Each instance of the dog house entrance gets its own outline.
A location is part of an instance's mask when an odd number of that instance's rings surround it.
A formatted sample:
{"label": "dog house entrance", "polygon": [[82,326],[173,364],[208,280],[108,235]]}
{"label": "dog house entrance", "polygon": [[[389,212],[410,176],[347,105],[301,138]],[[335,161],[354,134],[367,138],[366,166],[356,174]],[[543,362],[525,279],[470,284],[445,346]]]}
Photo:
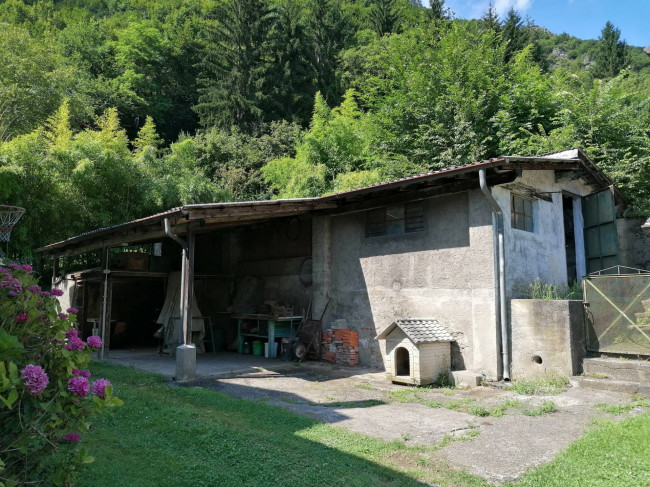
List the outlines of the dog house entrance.
{"label": "dog house entrance", "polygon": [[396,348],[395,354],[396,376],[410,376],[410,360],[409,353],[407,349],[403,347]]}

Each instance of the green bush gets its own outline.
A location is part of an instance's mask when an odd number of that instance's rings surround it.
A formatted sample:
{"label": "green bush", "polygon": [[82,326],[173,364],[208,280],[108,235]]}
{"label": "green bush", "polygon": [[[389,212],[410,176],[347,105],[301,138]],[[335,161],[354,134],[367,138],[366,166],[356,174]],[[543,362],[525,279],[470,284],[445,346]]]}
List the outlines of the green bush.
{"label": "green bush", "polygon": [[77,310],[73,307],[62,313],[56,297],[62,295],[60,290],[42,291],[32,273],[32,266],[11,264],[6,268],[0,267],[0,439],[0,487],[7,487],[31,483],[39,485],[48,481],[57,485],[69,485],[81,465],[92,462],[93,458],[80,445],[81,433],[89,428],[91,417],[108,407],[121,406],[123,401],[113,396],[111,383],[104,379],[89,381],[90,373],[85,369],[90,361],[91,349],[101,347],[100,337],[90,337],[84,343],[79,336],[74,323]]}

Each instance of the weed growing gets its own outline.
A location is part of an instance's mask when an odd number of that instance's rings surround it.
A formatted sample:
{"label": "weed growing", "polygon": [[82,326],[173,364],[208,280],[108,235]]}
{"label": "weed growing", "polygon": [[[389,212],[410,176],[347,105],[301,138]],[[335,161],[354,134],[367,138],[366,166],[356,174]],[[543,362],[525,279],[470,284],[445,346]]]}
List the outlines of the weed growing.
{"label": "weed growing", "polygon": [[525,379],[517,380],[511,387],[507,388],[523,395],[546,395],[550,394],[555,395],[565,391],[569,385],[569,380],[566,376],[558,375],[547,375],[534,380]]}
{"label": "weed growing", "polygon": [[543,402],[541,406],[537,408],[529,410],[524,410],[522,414],[529,416],[538,416],[549,413],[556,412],[557,408],[556,404],[552,401],[547,400]]}

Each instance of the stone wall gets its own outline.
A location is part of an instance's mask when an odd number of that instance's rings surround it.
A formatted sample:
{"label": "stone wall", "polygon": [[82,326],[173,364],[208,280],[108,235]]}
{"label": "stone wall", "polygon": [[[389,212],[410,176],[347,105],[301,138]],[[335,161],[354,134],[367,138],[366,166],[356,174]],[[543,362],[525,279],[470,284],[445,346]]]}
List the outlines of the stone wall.
{"label": "stone wall", "polygon": [[386,327],[399,318],[433,318],[445,325],[456,339],[451,357],[453,370],[473,370],[487,377],[494,378],[498,375],[497,339],[494,310],[494,278],[491,217],[490,208],[480,190],[424,200],[425,231],[375,237],[365,237],[366,211],[346,214],[316,217],[313,222],[313,311],[317,316],[328,298],[332,299],[324,324],[326,329],[335,319],[346,319],[350,329],[359,332],[359,349],[361,365],[384,368],[385,359],[375,338]]}
{"label": "stone wall", "polygon": [[511,378],[515,380],[544,373],[557,373],[567,376],[575,375],[581,372],[581,360],[586,354],[584,326],[584,309],[581,301],[571,300],[552,300],[514,299],[510,302],[511,328]]}

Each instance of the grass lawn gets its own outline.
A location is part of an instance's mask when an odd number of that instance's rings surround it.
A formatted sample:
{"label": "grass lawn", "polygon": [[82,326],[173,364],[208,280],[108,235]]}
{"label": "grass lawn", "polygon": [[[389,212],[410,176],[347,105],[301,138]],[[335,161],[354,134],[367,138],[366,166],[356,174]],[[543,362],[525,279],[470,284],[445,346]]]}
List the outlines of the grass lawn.
{"label": "grass lawn", "polygon": [[264,486],[268,485],[353,486],[422,486],[421,480],[443,486],[487,486],[482,480],[451,468],[434,457],[431,449],[404,446],[401,442],[384,442],[321,423],[278,407],[232,398],[212,390],[168,386],[164,377],[106,364],[92,364],[93,377],[106,377],[113,383],[116,394],[126,403],[112,414],[96,417],[94,429],[84,434],[83,443],[97,460],[81,471],[76,486]]}
{"label": "grass lawn", "polygon": [[508,487],[641,487],[650,486],[650,413],[646,413],[618,423],[603,422],[582,438],[578,440],[551,462],[536,469]]}
{"label": "grass lawn", "polygon": [[[117,395],[126,402],[112,414],[98,417],[92,430],[84,435],[84,445],[97,460],[82,470],[76,486],[264,486],[269,485],[352,486],[417,486],[425,482],[443,487],[488,486],[483,480],[452,468],[435,457],[435,448],[409,447],[400,442],[387,442],[367,437],[296,414],[279,407],[233,398],[212,390],[167,386],[165,377],[107,364],[92,364],[93,377],[106,377],[112,381]],[[551,462],[526,475],[508,487],[581,487],[586,486],[629,487],[650,485],[650,412],[619,423],[603,422]]]}

